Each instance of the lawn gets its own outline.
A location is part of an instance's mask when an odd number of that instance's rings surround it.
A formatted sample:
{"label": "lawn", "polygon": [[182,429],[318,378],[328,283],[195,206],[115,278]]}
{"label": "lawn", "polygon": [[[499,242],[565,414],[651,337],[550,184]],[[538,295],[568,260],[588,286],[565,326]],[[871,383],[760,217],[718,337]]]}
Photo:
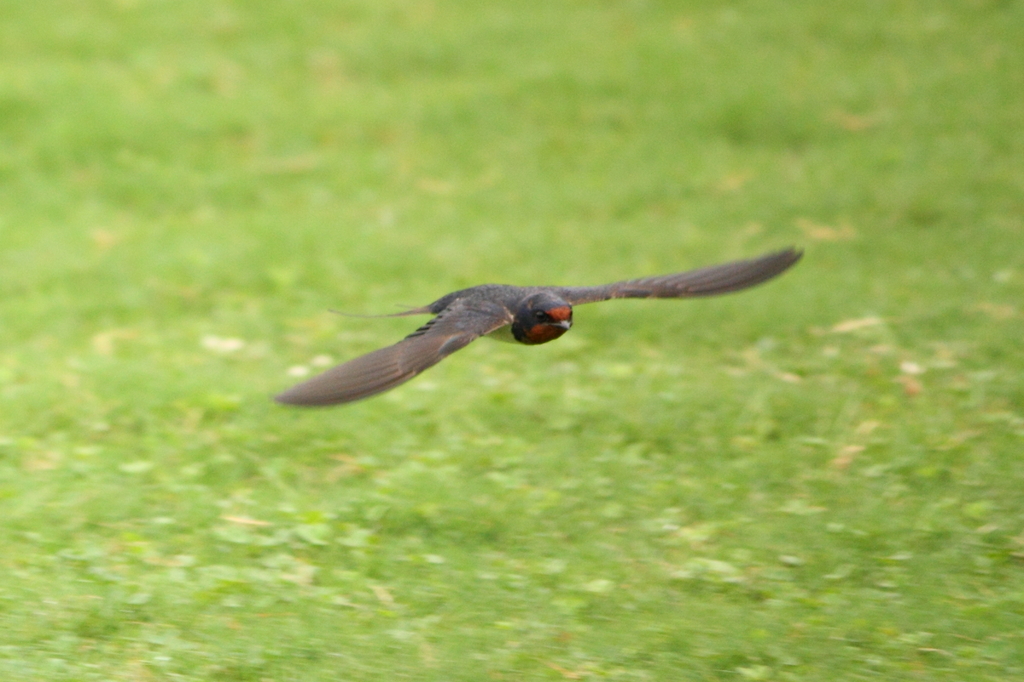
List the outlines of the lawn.
{"label": "lawn", "polygon": [[[1012,0],[851,1],[479,0],[0,0],[0,679],[21,680],[914,680],[1024,680],[1024,3]],[[285,408],[268,397],[324,367],[396,341],[424,319],[357,319],[328,312],[389,313],[477,283],[595,284],[744,258],[793,244],[806,249],[802,263],[776,281],[737,295],[693,301],[619,301],[577,308],[575,329],[555,343],[533,348],[479,341],[405,386],[370,400],[326,411]]]}

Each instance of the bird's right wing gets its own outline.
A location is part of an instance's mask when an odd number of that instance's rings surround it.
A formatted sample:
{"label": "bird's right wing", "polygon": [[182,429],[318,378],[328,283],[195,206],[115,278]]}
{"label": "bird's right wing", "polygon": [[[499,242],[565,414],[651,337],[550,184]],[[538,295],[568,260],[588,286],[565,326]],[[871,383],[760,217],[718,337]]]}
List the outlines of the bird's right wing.
{"label": "bird's right wing", "polygon": [[498,306],[485,308],[468,306],[462,301],[457,301],[400,342],[356,358],[333,368],[276,396],[275,401],[285,404],[300,406],[325,406],[356,401],[388,390],[404,383],[479,337],[506,325],[511,321],[510,316]]}
{"label": "bird's right wing", "polygon": [[803,252],[794,248],[790,248],[751,259],[726,263],[680,273],[618,282],[606,285],[587,287],[551,287],[571,305],[595,302],[618,298],[676,298],[710,296],[744,289],[766,281],[784,272],[801,258]]}

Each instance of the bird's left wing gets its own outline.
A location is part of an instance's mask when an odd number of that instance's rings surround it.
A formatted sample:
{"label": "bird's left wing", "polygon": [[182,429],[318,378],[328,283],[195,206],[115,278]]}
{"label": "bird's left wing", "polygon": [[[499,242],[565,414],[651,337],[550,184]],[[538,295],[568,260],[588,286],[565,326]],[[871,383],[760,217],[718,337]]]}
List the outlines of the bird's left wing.
{"label": "bird's left wing", "polygon": [[794,247],[747,260],[735,261],[680,273],[625,281],[600,286],[582,287],[553,287],[551,288],[572,305],[602,301],[618,298],[681,298],[717,295],[748,288],[777,276],[795,264],[802,257],[802,252]]}
{"label": "bird's left wing", "polygon": [[470,305],[461,300],[455,302],[414,332],[398,343],[372,352],[335,367],[276,396],[274,400],[284,404],[302,406],[325,406],[356,401],[388,390],[409,380],[479,337],[510,323],[512,317],[498,305]]}

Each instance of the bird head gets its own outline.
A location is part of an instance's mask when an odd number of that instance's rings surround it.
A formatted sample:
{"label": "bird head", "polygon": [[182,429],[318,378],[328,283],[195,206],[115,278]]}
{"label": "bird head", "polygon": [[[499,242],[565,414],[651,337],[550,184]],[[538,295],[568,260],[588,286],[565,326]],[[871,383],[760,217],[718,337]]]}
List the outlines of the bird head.
{"label": "bird head", "polygon": [[511,328],[514,338],[523,344],[536,345],[551,341],[559,337],[572,327],[572,306],[560,297],[548,292],[540,292],[525,299],[520,307],[516,310]]}

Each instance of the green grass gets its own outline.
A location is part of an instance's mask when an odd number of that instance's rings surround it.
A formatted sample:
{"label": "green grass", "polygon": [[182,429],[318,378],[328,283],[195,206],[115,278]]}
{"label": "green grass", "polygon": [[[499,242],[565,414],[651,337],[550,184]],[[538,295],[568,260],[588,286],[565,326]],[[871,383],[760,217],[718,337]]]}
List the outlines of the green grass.
{"label": "green grass", "polygon": [[[1024,45],[1024,4],[1012,0],[803,2],[280,0],[274,1],[0,0],[0,672],[4,680],[1010,680],[1024,677]],[[326,311],[387,312],[481,282],[584,284],[680,270],[791,245],[806,247],[805,261],[777,282],[736,296],[689,302],[615,302],[578,309],[572,333],[539,349],[480,341],[399,390],[337,410],[305,411],[277,407],[267,397],[297,381],[288,371],[327,354],[337,362],[399,339],[416,321],[343,319]]]}

